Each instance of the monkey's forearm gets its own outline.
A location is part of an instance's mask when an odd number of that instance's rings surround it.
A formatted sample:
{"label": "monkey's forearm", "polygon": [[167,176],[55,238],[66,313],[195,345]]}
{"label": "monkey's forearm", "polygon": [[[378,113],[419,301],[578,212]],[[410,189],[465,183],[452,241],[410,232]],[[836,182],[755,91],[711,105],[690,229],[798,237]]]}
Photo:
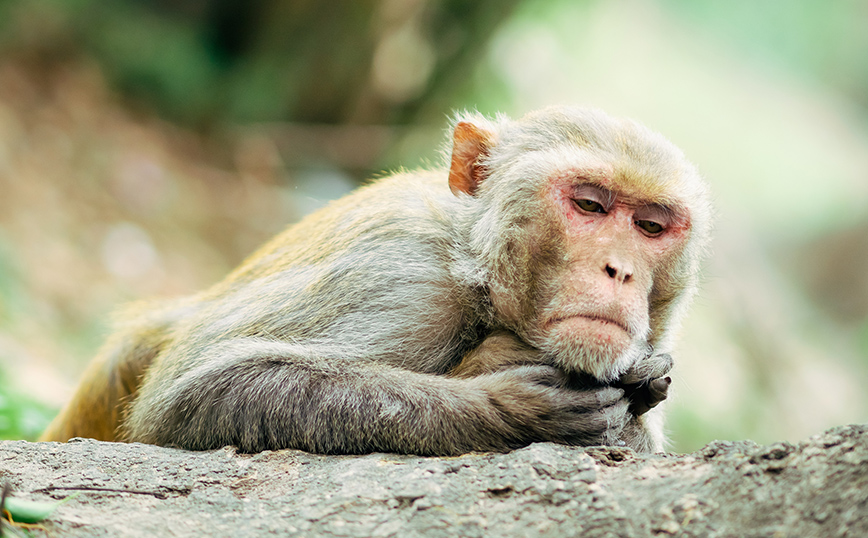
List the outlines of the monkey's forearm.
{"label": "monkey's forearm", "polygon": [[172,379],[149,379],[143,392],[133,401],[125,426],[125,439],[197,450],[232,444],[247,452],[294,447],[318,453],[364,453],[380,451],[434,455],[458,454],[473,451],[504,451],[538,441],[555,441],[569,444],[590,445],[603,443],[613,425],[620,430],[628,419],[623,390],[606,386],[590,392],[567,389],[565,374],[549,366],[525,366],[463,379],[413,372],[379,364],[340,359],[325,360],[303,346],[250,340],[213,346],[206,356],[220,356]]}
{"label": "monkey's forearm", "polygon": [[516,434],[491,403],[485,391],[464,381],[371,365],[325,363],[311,360],[255,358],[237,361],[229,367],[200,368],[194,373],[175,380],[172,389],[161,393],[166,399],[146,397],[134,403],[127,425],[127,440],[194,449],[210,449],[232,444],[247,452],[285,448],[296,448],[319,453],[366,453],[376,451],[424,454],[453,454],[476,450],[506,450],[516,443]]}
{"label": "monkey's forearm", "polygon": [[529,345],[512,332],[504,330],[497,330],[488,335],[479,345],[464,356],[459,364],[449,372],[449,376],[467,378],[492,373],[516,366],[541,365],[550,363],[541,351]]}

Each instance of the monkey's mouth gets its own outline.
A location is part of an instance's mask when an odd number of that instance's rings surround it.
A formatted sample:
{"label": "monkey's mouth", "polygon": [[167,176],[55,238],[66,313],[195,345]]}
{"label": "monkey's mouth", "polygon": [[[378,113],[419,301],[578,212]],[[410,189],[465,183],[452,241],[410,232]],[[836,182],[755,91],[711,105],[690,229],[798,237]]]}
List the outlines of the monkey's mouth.
{"label": "monkey's mouth", "polygon": [[577,314],[575,315],[571,315],[559,316],[551,318],[546,325],[550,327],[565,321],[574,320],[582,320],[599,323],[616,327],[628,334],[632,334],[627,324],[620,320],[606,316]]}

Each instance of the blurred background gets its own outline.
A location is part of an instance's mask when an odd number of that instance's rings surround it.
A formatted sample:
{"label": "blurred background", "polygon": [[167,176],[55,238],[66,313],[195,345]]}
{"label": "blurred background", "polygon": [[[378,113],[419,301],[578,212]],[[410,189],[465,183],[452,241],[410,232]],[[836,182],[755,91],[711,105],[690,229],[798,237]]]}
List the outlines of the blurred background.
{"label": "blurred background", "polygon": [[516,115],[553,103],[585,104],[638,119],[682,147],[712,184],[718,213],[714,250],[706,266],[704,287],[682,331],[668,421],[675,451],[692,451],[715,439],[798,440],[838,424],[868,421],[868,65],[868,1],[734,0],[351,0],[323,2],[301,0],[1,0],[0,5],[0,438],[34,438],[71,393],[78,376],[110,329],[112,312],[128,301],[190,294],[217,281],[264,240],[298,218],[383,171],[441,164],[447,118],[455,108]]}

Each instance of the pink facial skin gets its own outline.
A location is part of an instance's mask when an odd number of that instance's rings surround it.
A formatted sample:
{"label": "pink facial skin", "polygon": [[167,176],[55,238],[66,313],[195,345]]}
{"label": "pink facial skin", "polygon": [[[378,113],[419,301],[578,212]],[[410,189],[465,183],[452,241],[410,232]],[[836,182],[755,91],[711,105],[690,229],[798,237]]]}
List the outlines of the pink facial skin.
{"label": "pink facial skin", "polygon": [[566,269],[558,280],[551,301],[539,312],[542,330],[550,341],[558,343],[560,355],[569,357],[576,369],[595,373],[600,377],[610,377],[629,366],[627,355],[643,345],[649,333],[649,297],[654,278],[653,268],[666,267],[670,257],[674,256],[684,242],[689,228],[689,219],[676,209],[668,208],[651,200],[641,200],[607,189],[605,171],[583,173],[563,174],[549,192],[551,201],[562,216],[562,231],[567,237],[565,255]]}

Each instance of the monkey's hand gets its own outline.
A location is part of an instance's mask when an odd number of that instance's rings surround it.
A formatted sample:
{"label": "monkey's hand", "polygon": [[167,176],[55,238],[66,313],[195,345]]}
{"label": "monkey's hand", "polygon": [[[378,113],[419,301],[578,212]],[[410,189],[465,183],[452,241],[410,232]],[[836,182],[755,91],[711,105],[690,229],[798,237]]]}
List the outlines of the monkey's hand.
{"label": "monkey's hand", "polygon": [[586,446],[616,444],[630,417],[625,391],[621,388],[609,386],[599,386],[579,389],[571,388],[571,378],[559,369],[545,365],[528,365],[508,368],[494,373],[484,374],[468,380],[487,393],[489,400],[506,426],[503,431],[511,438],[505,440],[510,449],[541,441],[550,441],[564,444]]}
{"label": "monkey's hand", "polygon": [[652,354],[640,360],[618,380],[615,386],[623,389],[630,402],[630,412],[637,417],[642,415],[666,399],[672,378],[666,375],[671,369],[673,365],[673,360],[669,354],[662,353],[657,355]]}

